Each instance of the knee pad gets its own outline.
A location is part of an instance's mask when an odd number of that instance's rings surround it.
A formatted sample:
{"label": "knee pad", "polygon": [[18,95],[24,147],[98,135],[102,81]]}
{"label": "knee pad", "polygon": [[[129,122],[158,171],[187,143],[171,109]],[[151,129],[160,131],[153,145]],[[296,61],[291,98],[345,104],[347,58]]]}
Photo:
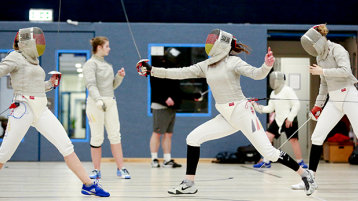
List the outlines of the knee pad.
{"label": "knee pad", "polygon": [[[327,135],[322,135],[318,133],[314,132],[311,137],[312,144],[320,146],[323,145],[325,139]],[[324,138],[322,137],[325,136]]]}
{"label": "knee pad", "polygon": [[74,147],[72,143],[70,143],[64,147],[60,150],[59,150],[60,152],[63,156],[64,157],[69,155],[74,152]]}
{"label": "knee pad", "polygon": [[280,151],[277,149],[273,147],[269,150],[267,150],[260,154],[262,154],[262,155],[265,159],[266,160],[273,161],[271,162],[276,162],[278,159],[280,155]]}
{"label": "knee pad", "polygon": [[192,136],[195,136],[190,134],[189,134],[186,139],[187,146],[188,145],[195,147],[199,147],[201,145],[201,141],[200,143],[199,140]]}
{"label": "knee pad", "polygon": [[110,142],[110,144],[117,144],[121,143],[121,135],[118,131],[118,134],[117,132],[112,134],[108,133],[108,138]]}
{"label": "knee pad", "polygon": [[94,147],[100,147],[103,143],[104,139],[104,136],[102,135],[97,135],[99,136],[93,135],[91,135],[90,145]]}
{"label": "knee pad", "polygon": [[6,152],[4,153],[0,153],[0,163],[5,164],[9,159],[10,161],[11,155]]}

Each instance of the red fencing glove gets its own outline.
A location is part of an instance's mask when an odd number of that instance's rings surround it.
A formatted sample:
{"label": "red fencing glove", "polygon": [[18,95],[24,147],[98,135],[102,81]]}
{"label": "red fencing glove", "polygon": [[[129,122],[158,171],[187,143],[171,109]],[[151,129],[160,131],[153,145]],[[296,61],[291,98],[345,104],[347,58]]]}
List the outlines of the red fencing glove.
{"label": "red fencing glove", "polygon": [[320,116],[321,112],[322,112],[322,108],[318,106],[314,106],[311,111],[310,114],[311,119],[317,121],[319,116]]}
{"label": "red fencing glove", "polygon": [[144,76],[150,75],[150,74],[152,67],[149,63],[148,65],[149,60],[147,59],[141,59],[136,65],[137,71],[139,75]]}
{"label": "red fencing glove", "polygon": [[52,75],[50,81],[51,79],[51,81],[53,84],[54,89],[58,86],[59,86],[61,78],[61,74],[62,75],[60,72],[56,71],[52,71],[47,74],[51,74]]}

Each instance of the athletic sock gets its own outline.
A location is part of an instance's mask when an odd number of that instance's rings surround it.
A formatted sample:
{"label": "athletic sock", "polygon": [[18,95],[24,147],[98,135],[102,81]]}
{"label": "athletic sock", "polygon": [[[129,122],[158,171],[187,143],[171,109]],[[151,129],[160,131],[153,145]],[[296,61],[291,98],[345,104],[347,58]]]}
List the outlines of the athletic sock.
{"label": "athletic sock", "polygon": [[157,159],[158,159],[158,153],[157,152],[155,153],[151,153],[151,156],[152,160]]}
{"label": "athletic sock", "polygon": [[200,156],[200,147],[196,147],[188,145],[187,146],[187,164],[186,175],[195,175],[198,163]]}
{"label": "athletic sock", "polygon": [[301,175],[302,178],[307,177],[308,177],[308,171],[306,170],[305,169]]}
{"label": "athletic sock", "polygon": [[183,182],[187,184],[187,186],[193,186],[194,185],[194,181],[189,180],[185,179]]}
{"label": "athletic sock", "polygon": [[168,154],[164,154],[163,157],[165,162],[167,162],[171,160],[171,155],[169,152]]}
{"label": "athletic sock", "polygon": [[319,161],[321,157],[323,150],[323,146],[321,145],[316,145],[312,144],[311,149],[309,163],[309,169],[313,171],[313,172],[317,172],[316,171],[318,167]]}
{"label": "athletic sock", "polygon": [[94,182],[90,184],[85,184],[86,187],[91,187],[94,183]]}

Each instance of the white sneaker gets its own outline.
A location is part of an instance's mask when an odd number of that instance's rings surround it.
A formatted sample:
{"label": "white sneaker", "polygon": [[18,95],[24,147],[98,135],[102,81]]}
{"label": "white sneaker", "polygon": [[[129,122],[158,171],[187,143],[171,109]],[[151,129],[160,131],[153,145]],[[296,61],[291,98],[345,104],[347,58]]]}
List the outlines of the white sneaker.
{"label": "white sneaker", "polygon": [[168,168],[175,168],[182,167],[182,165],[177,163],[172,159],[169,161],[164,161],[163,163],[163,167]]}
{"label": "white sneaker", "polygon": [[151,167],[154,168],[160,168],[160,165],[158,159],[153,159],[151,163]]}
{"label": "white sneaker", "polygon": [[304,190],[305,188],[304,182],[302,181],[297,184],[291,185],[291,189],[294,190]]}
{"label": "white sneaker", "polygon": [[183,180],[180,185],[176,187],[169,190],[168,191],[169,194],[193,194],[197,193],[198,190],[195,185],[193,181],[191,186],[189,186],[189,182],[190,184],[191,182],[187,180]]}
{"label": "white sneaker", "polygon": [[[303,181],[302,181],[297,184],[291,185],[291,189],[294,190],[303,190],[305,189],[305,185]],[[312,185],[312,187],[315,187],[313,188],[318,189],[318,186],[316,182],[315,181]]]}
{"label": "white sneaker", "polygon": [[305,190],[306,195],[308,196],[312,194],[317,188],[317,184],[315,182],[314,178],[314,174],[312,170],[304,170],[307,171],[308,175],[307,177],[303,177],[301,182],[299,184],[293,185],[291,187],[292,189],[297,190]]}
{"label": "white sneaker", "polygon": [[125,179],[131,179],[131,177],[129,172],[126,168],[122,167],[124,168],[120,169],[117,168],[117,176],[122,178]]}

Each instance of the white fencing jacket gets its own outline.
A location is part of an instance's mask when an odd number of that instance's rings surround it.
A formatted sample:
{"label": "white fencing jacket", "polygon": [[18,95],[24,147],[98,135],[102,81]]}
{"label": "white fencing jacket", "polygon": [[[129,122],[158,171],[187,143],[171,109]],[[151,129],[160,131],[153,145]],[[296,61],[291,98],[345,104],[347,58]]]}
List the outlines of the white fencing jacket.
{"label": "white fencing jacket", "polygon": [[84,65],[83,69],[83,73],[86,86],[89,92],[89,96],[94,100],[102,99],[102,97],[114,97],[114,90],[123,82],[123,77],[118,75],[114,76],[114,72],[111,64],[106,62],[103,57],[99,57],[94,54]]}
{"label": "white fencing jacket", "polygon": [[26,60],[26,59],[22,54],[17,51],[13,51],[1,61],[0,66],[0,77],[4,76],[10,73],[11,81],[12,86],[14,90],[14,94],[39,97],[46,97],[45,92],[52,89],[52,83],[49,81],[45,81],[45,77],[46,75],[44,71],[41,66],[37,64],[33,64]]}
{"label": "white fencing jacket", "polygon": [[153,67],[151,71],[151,76],[162,78],[177,79],[200,78],[205,78],[212,91],[212,93],[217,104],[225,104],[233,102],[238,102],[244,99],[246,99],[241,89],[240,80],[241,75],[257,80],[265,78],[272,68],[264,64],[259,68],[254,67],[248,64],[240,58],[235,56],[227,56],[227,57],[216,63],[212,65],[208,66],[206,60],[190,66],[181,68],[167,68],[169,69]]}
{"label": "white fencing jacket", "polygon": [[293,121],[294,119],[297,115],[300,108],[300,103],[296,94],[293,89],[285,85],[278,94],[275,94],[275,91],[273,90],[270,95],[270,99],[267,106],[263,106],[259,107],[260,109],[259,113],[270,113],[274,111],[275,111],[275,119],[279,127],[280,126],[284,123],[286,117],[289,121]]}
{"label": "white fencing jacket", "polygon": [[321,107],[323,106],[327,97],[328,92],[335,91],[346,87],[351,86],[358,81],[352,73],[350,63],[349,54],[341,45],[328,41],[328,45],[329,51],[328,55],[324,58],[319,55],[316,59],[318,65],[323,68],[323,75],[320,76],[321,81],[320,86],[319,93],[316,99],[315,105]]}

